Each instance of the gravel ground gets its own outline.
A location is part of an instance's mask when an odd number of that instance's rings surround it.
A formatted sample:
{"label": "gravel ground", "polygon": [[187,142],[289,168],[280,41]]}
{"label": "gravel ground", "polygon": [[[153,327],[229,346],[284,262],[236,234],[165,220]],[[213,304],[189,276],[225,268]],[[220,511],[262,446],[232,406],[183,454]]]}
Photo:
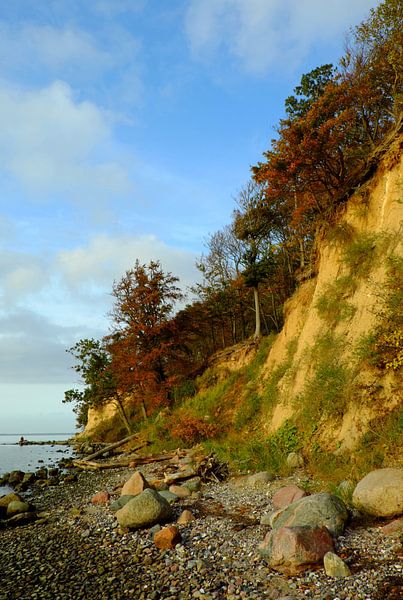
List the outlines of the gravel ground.
{"label": "gravel ground", "polygon": [[[351,526],[337,542],[337,551],[350,566],[353,576],[340,580],[329,579],[322,568],[306,571],[297,577],[285,577],[270,569],[256,551],[268,528],[259,524],[260,516],[271,509],[270,497],[282,483],[298,482],[297,478],[274,482],[264,490],[239,489],[230,483],[204,485],[200,494],[179,501],[174,507],[177,518],[185,507],[192,511],[197,519],[181,528],[182,543],[173,550],[159,551],[153,544],[152,534],[148,530],[120,533],[115,517],[108,507],[92,506],[90,500],[95,491],[108,490],[111,494],[115,487],[125,481],[133,471],[121,469],[110,471],[80,473],[77,482],[35,491],[33,500],[37,510],[48,513],[46,521],[0,530],[0,600],[65,599],[105,600],[142,599],[228,599],[299,598],[372,600],[401,599],[402,588],[401,546],[396,536],[384,536],[376,526]],[[146,476],[152,477],[159,468],[149,466],[141,469]]]}

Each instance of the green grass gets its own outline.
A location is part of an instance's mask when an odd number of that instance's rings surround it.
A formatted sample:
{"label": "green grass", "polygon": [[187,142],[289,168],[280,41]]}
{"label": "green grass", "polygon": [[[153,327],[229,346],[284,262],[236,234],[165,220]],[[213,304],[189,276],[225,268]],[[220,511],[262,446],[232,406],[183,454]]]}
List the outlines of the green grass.
{"label": "green grass", "polygon": [[318,338],[312,348],[308,358],[311,365],[311,373],[302,391],[293,401],[294,406],[298,411],[304,431],[310,431],[318,424],[321,418],[325,417],[341,415],[349,401],[351,394],[351,384],[353,377],[352,369],[340,358],[345,344],[342,339],[329,332]]}
{"label": "green grass", "polygon": [[338,277],[336,281],[327,286],[326,290],[318,299],[315,306],[320,317],[331,326],[333,326],[342,321],[352,318],[357,308],[345,298],[355,292],[356,286],[356,280],[349,276]]}

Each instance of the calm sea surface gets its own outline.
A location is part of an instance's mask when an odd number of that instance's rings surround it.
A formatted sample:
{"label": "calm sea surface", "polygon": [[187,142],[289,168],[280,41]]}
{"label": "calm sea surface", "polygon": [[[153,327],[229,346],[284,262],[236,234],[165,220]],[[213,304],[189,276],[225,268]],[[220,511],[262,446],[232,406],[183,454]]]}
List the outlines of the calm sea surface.
{"label": "calm sea surface", "polygon": [[[60,459],[71,456],[72,450],[70,446],[58,445],[31,445],[19,446],[18,441],[22,435],[28,441],[62,441],[70,438],[75,434],[71,433],[46,433],[40,434],[20,433],[18,434],[0,434],[0,476],[5,473],[15,470],[21,470],[25,472],[32,471],[41,466],[56,466]],[[0,486],[0,495],[10,492],[9,488]]]}

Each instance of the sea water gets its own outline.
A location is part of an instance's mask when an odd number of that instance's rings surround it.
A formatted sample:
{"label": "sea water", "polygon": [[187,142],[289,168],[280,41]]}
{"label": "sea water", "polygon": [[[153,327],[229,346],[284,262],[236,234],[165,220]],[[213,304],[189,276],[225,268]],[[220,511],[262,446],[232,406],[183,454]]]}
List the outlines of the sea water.
{"label": "sea water", "polygon": [[[73,436],[73,433],[46,433],[40,434],[20,433],[18,434],[0,434],[0,477],[5,473],[15,470],[20,470],[26,472],[33,472],[39,467],[57,466],[58,461],[72,455],[73,450],[70,446],[50,443],[43,445],[18,445],[19,439],[23,436],[25,440],[35,442],[54,442],[67,440]],[[11,491],[9,487],[0,487],[0,496]]]}

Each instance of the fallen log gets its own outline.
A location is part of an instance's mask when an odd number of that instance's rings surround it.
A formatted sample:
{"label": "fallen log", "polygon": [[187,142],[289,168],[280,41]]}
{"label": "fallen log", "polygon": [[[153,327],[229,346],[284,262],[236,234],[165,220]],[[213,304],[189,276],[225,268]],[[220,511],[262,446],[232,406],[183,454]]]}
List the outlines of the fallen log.
{"label": "fallen log", "polygon": [[192,468],[188,468],[188,469],[175,473],[172,474],[164,473],[164,482],[169,485],[176,482],[176,481],[185,480],[190,478],[196,476],[197,472]]}
{"label": "fallen log", "polygon": [[124,467],[128,467],[132,460],[110,462],[106,463],[102,463],[93,461],[79,460],[73,461],[73,465],[80,468],[84,470],[95,470],[110,469]]}
{"label": "fallen log", "polygon": [[157,462],[162,462],[167,460],[171,460],[177,458],[179,452],[175,451],[173,452],[146,456],[133,458],[131,462],[134,466],[154,463]]}
{"label": "fallen log", "polygon": [[[108,452],[121,446],[134,438],[139,437],[138,433],[126,437],[119,441],[111,444],[89,455],[84,459],[88,461],[92,460]],[[148,440],[141,446],[139,448],[149,444]]]}

